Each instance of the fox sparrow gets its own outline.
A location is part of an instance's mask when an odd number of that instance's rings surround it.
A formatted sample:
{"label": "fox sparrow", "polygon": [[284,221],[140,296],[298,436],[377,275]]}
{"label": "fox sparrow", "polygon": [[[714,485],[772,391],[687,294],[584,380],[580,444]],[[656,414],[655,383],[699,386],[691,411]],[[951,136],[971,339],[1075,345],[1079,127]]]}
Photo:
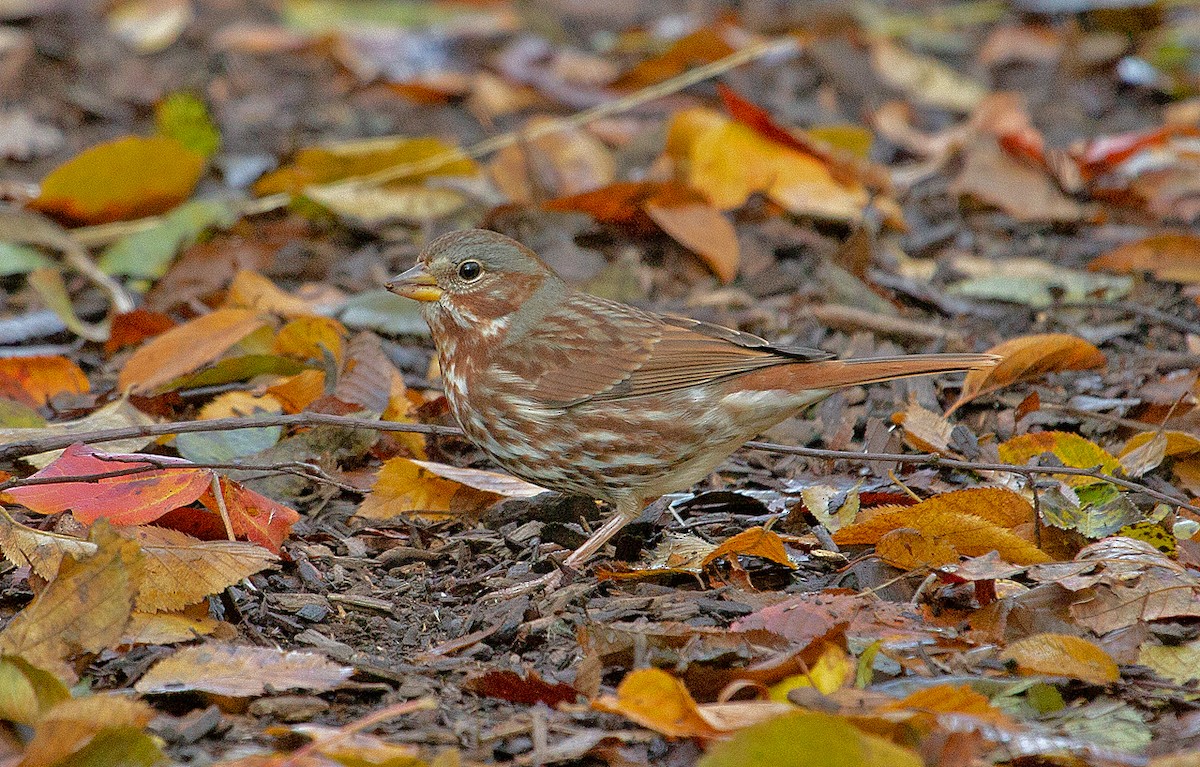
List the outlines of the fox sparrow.
{"label": "fox sparrow", "polygon": [[[580,567],[651,500],[701,480],[746,441],[840,387],[992,366],[996,358],[979,354],[942,354],[839,360],[820,350],[772,345],[756,336],[696,320],[657,314],[573,290],[531,251],[510,238],[489,231],[468,229],[433,240],[414,267],[387,284],[392,292],[420,301],[439,354],[448,404],[468,438],[510,473],[546,488],[608,501],[617,512],[562,563],[568,567]],[[557,572],[540,582],[556,582]]]}

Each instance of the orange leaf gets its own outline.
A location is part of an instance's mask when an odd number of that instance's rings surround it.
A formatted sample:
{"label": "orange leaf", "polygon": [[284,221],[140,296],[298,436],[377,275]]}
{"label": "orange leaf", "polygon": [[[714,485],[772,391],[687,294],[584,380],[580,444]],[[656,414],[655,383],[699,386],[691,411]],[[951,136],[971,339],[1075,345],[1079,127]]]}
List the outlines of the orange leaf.
{"label": "orange leaf", "polygon": [[40,193],[29,207],[76,224],[96,224],[160,214],[172,209],[190,196],[204,168],[204,158],[173,139],[161,136],[145,138],[129,136],[94,146],[56,168],[42,181]]}
{"label": "orange leaf", "polygon": [[662,55],[643,61],[610,83],[610,87],[621,90],[635,91],[664,81],[696,66],[711,63],[731,54],[735,51],[718,31],[710,28],[703,28],[677,39]]}
{"label": "orange leaf", "polygon": [[726,217],[708,203],[703,202],[674,206],[663,205],[652,199],[644,208],[652,220],[677,242],[698,255],[719,279],[726,284],[736,277],[740,258],[739,245],[734,227]]}
{"label": "orange leaf", "polygon": [[403,514],[420,513],[437,518],[442,518],[479,513],[505,497],[530,497],[544,491],[538,487],[502,474],[398,457],[384,463],[378,474],[372,492],[359,507],[356,515],[372,519],[389,519]]}
{"label": "orange leaf", "polygon": [[118,376],[118,387],[123,391],[131,389],[137,392],[149,392],[179,377],[214,361],[245,337],[265,324],[255,311],[240,309],[220,309],[165,332],[138,349],[128,360]]}
{"label": "orange leaf", "polygon": [[96,456],[94,448],[76,443],[65,450],[60,457],[32,477],[85,477],[127,470],[146,469],[129,475],[102,479],[18,487],[10,489],[7,494],[36,513],[53,514],[70,509],[80,522],[89,524],[102,517],[117,525],[137,525],[154,521],[168,512],[191,503],[202,496],[211,483],[211,473],[205,469],[189,468],[187,462],[179,458],[180,469],[153,469],[149,463],[105,460]]}
{"label": "orange leaf", "polygon": [[[1166,439],[1165,457],[1175,457],[1188,456],[1200,453],[1200,438],[1190,433],[1175,431],[1163,431],[1163,435]],[[1131,437],[1122,449],[1119,455],[1123,457],[1152,440],[1160,432],[1142,432]]]}
{"label": "orange leaf", "polygon": [[[222,476],[220,480],[221,491],[234,533],[279,555],[282,543],[299,517],[296,511]],[[219,506],[211,491],[211,480],[207,485],[209,490],[200,497],[201,502],[212,511],[219,511]]]}
{"label": "orange leaf", "polygon": [[1065,676],[1096,684],[1105,684],[1117,681],[1120,676],[1118,666],[1109,654],[1096,644],[1078,636],[1042,632],[1009,645],[1002,655],[1002,659],[1015,662],[1020,673],[1031,675],[1042,675]]}
{"label": "orange leaf", "polygon": [[994,488],[978,488],[939,495],[910,507],[885,507],[864,521],[841,529],[833,535],[835,543],[848,545],[880,543],[883,536],[892,531],[908,527],[930,541],[930,547],[933,552],[951,545],[960,555],[981,556],[995,549],[1006,562],[1017,564],[1030,564],[1050,561],[1050,557],[1032,544],[1012,532],[1011,528],[1033,520],[1033,507],[1019,495],[1011,491]]}
{"label": "orange leaf", "polygon": [[702,568],[727,555],[742,555],[759,557],[795,569],[795,565],[788,556],[782,540],[773,532],[760,527],[755,527],[743,531],[728,539],[707,555],[701,562]]}
{"label": "orange leaf", "polygon": [[1010,385],[1018,381],[1035,379],[1050,372],[1093,369],[1104,365],[1107,359],[1093,344],[1081,338],[1067,334],[1039,334],[1010,339],[987,351],[1003,358],[996,366],[967,372],[959,399],[946,411],[948,415],[964,404],[984,394]]}
{"label": "orange leaf", "polygon": [[266,392],[280,402],[285,413],[298,413],[303,411],[313,402],[325,393],[325,372],[321,370],[309,369],[301,372],[269,387]]}
{"label": "orange leaf", "polygon": [[111,354],[120,349],[138,344],[142,341],[160,334],[176,326],[176,322],[165,314],[139,307],[131,311],[113,316],[110,336],[104,347],[106,353]]}
{"label": "orange leaf", "polygon": [[922,712],[953,714],[964,714],[1003,727],[1010,727],[1014,724],[1011,718],[993,706],[985,695],[977,692],[967,685],[939,684],[919,690],[898,701],[881,706],[880,711],[897,711],[914,710]]}
{"label": "orange leaf", "polygon": [[0,396],[33,406],[45,405],[50,398],[63,393],[75,394],[87,392],[90,386],[85,374],[75,363],[61,356],[34,356],[30,357],[15,357],[0,359]]}
{"label": "orange leaf", "polygon": [[912,570],[920,568],[935,568],[957,562],[960,554],[949,541],[943,538],[932,538],[914,529],[902,527],[889,531],[881,536],[876,546],[876,555],[886,563],[904,570]]}
{"label": "orange leaf", "polygon": [[621,715],[639,724],[669,737],[715,737],[721,733],[702,716],[699,708],[682,681],[659,669],[648,668],[635,670],[626,675],[618,687],[616,696],[604,696],[592,703],[596,709]]}
{"label": "orange leaf", "polygon": [[1169,232],[1152,236],[1123,245],[1100,255],[1087,265],[1089,270],[1122,273],[1148,273],[1158,280],[1185,283],[1200,283],[1200,237],[1190,234]]}

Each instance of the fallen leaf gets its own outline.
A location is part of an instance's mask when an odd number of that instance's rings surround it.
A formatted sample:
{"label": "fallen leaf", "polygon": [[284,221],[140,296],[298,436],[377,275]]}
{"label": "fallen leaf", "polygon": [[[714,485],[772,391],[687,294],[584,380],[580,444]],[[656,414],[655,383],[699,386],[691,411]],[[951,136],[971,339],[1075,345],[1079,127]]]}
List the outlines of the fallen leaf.
{"label": "fallen leaf", "polygon": [[144,560],[136,543],[122,540],[103,524],[93,529],[92,541],[97,547],[96,553],[83,559],[63,558],[57,574],[35,599],[11,620],[0,634],[0,654],[19,655],[30,663],[53,672],[62,679],[74,680],[76,674],[68,661],[81,653],[96,653],[116,645],[128,625],[144,568]]}
{"label": "fallen leaf", "polygon": [[[255,194],[266,195],[283,192],[298,193],[309,187],[362,176],[393,167],[425,162],[457,151],[453,146],[435,138],[392,138],[319,148],[306,148],[299,151],[290,165],[268,174],[254,184]],[[414,184],[431,175],[474,175],[477,171],[475,163],[460,154],[458,158],[394,181],[404,180]]]}
{"label": "fallen leaf", "polygon": [[31,726],[50,708],[71,698],[67,687],[54,675],[16,656],[0,656],[0,690],[4,691],[0,698],[0,721],[10,722]]}
{"label": "fallen leaf", "polygon": [[876,545],[876,555],[886,563],[903,570],[932,569],[959,562],[959,552],[948,539],[925,533],[920,530],[904,527],[889,531],[881,536]]}
{"label": "fallen leaf", "polygon": [[1036,379],[1050,372],[1093,369],[1106,365],[1107,359],[1100,350],[1084,339],[1068,334],[1037,334],[1010,339],[986,351],[1002,358],[994,367],[969,371],[964,379],[961,394],[947,411],[947,415],[980,396],[1021,381]]}
{"label": "fallen leaf", "polygon": [[750,726],[734,734],[730,739],[717,743],[704,754],[697,763],[697,767],[828,767],[832,765],[863,767],[921,767],[925,763],[915,752],[877,736],[863,732],[842,717],[811,711],[795,711]]}
{"label": "fallen leaf", "polygon": [[[191,467],[185,460],[156,457],[160,461],[179,463],[179,468],[153,468],[151,463],[133,460],[107,460],[98,456],[95,448],[77,443],[66,449],[58,459],[32,476],[36,478],[76,477],[80,480],[10,488],[6,493],[34,512],[41,514],[53,514],[70,510],[81,523],[90,524],[103,517],[118,525],[143,524],[157,519],[169,511],[191,503],[201,497],[211,484],[211,475],[208,470]],[[87,478],[93,475],[144,469],[127,475],[93,480]],[[134,459],[136,454],[118,457]]]}
{"label": "fallen leaf", "polygon": [[659,669],[649,668],[632,671],[626,675],[617,688],[615,696],[605,695],[593,702],[593,707],[599,710],[621,715],[640,725],[670,737],[694,737],[713,738],[720,734],[719,730],[701,715],[699,707],[682,681]]}
{"label": "fallen leaf", "polygon": [[1064,193],[1049,175],[1041,169],[1015,159],[1005,152],[991,135],[979,137],[967,146],[962,168],[951,184],[951,191],[954,195],[971,198],[979,202],[1003,211],[1019,221],[1045,223],[1075,223],[1091,216],[1094,209],[1078,202]]}
{"label": "fallen leaf", "polygon": [[60,394],[79,394],[89,391],[90,385],[85,373],[73,362],[62,356],[29,356],[0,358],[0,396],[35,406],[44,406],[53,397]]}
{"label": "fallen leaf", "polygon": [[970,113],[987,95],[986,87],[974,80],[958,73],[936,59],[912,52],[886,39],[880,39],[871,46],[871,60],[876,74],[889,85],[901,91],[918,103],[960,113]]}
{"label": "fallen leaf", "polygon": [[[492,180],[511,203],[529,205],[547,197],[555,198],[574,195],[594,190],[612,183],[615,179],[616,165],[611,153],[601,142],[581,127],[564,127],[501,149],[487,167]],[[552,117],[536,116],[525,123],[520,132],[535,133],[557,123]]]}
{"label": "fallen leaf", "polygon": [[1015,663],[1020,673],[1038,675],[1065,676],[1100,685],[1116,682],[1120,677],[1118,666],[1111,656],[1096,644],[1078,636],[1050,633],[1040,633],[1010,644],[1001,655],[1001,659]]}
{"label": "fallen leaf", "polygon": [[358,508],[356,516],[372,519],[388,519],[405,514],[415,513],[440,518],[477,514],[507,497],[532,497],[546,490],[507,475],[399,457],[386,461],[378,474],[371,493]]}
{"label": "fallen leaf", "polygon": [[198,691],[225,697],[244,698],[292,690],[323,692],[336,688],[353,673],[353,669],[332,663],[320,654],[208,642],[202,645],[183,648],[152,666],[133,687],[144,695]]}
{"label": "fallen leaf", "polygon": [[463,687],[480,695],[525,705],[543,703],[553,708],[560,703],[572,703],[579,697],[579,692],[572,686],[561,683],[552,684],[544,680],[534,671],[528,671],[525,676],[506,670],[493,670],[471,678],[464,683]]}
{"label": "fallen leaf", "polygon": [[781,538],[775,533],[759,526],[742,531],[722,543],[701,560],[701,567],[705,567],[722,557],[739,555],[759,557],[795,570],[797,565],[790,560]]}
{"label": "fallen leaf", "polygon": [[635,91],[660,83],[696,66],[711,63],[734,53],[734,48],[727,42],[719,29],[704,27],[681,37],[661,54],[641,62],[608,84],[616,90]]}
{"label": "fallen leaf", "polygon": [[314,309],[309,302],[285,292],[264,276],[249,270],[241,270],[235,276],[229,288],[224,306],[225,310],[254,310],[259,314],[272,314],[282,317],[297,317],[313,315]]}
{"label": "fallen leaf", "polygon": [[[282,543],[300,517],[296,511],[265,496],[225,477],[220,477],[219,484],[223,500],[234,533],[269,550],[276,555],[280,553]],[[211,492],[205,492],[200,498],[201,503],[214,512],[219,512],[220,504]]]}
{"label": "fallen leaf", "polygon": [[[0,442],[10,445],[43,438],[80,435],[96,431],[135,426],[147,426],[155,421],[130,404],[126,398],[113,401],[81,419],[49,424],[35,428],[6,427],[0,429]],[[92,444],[95,449],[116,453],[138,451],[151,441],[151,437],[134,437],[127,439]],[[64,450],[60,449],[22,456],[22,460],[40,469],[45,467],[61,456]]]}
{"label": "fallen leaf", "polygon": [[455,189],[409,184],[389,184],[379,187],[366,187],[354,185],[324,186],[312,186],[305,189],[304,196],[338,216],[366,227],[376,227],[391,223],[422,224],[454,215],[467,205],[468,198]]}
{"label": "fallen leaf", "polygon": [[98,261],[99,267],[109,274],[149,279],[156,279],[163,276],[174,259],[182,250],[190,246],[212,229],[232,226],[237,219],[237,213],[230,203],[217,200],[195,200],[183,204],[165,214],[147,229],[137,231],[119,239],[105,249]]}
{"label": "fallen leaf", "polygon": [[1148,273],[1157,280],[1193,284],[1200,283],[1200,238],[1193,234],[1178,232],[1169,232],[1144,238],[1118,247],[1102,254],[1088,264],[1089,270],[1114,272],[1119,274]]}
{"label": "fallen leaf", "polygon": [[138,54],[152,54],[164,50],[175,42],[186,27],[193,19],[193,10],[189,0],[124,0],[109,10],[106,16],[106,26],[111,34]]}
{"label": "fallen leaf", "polygon": [[[1112,474],[1120,465],[1120,461],[1098,445],[1079,435],[1067,432],[1050,431],[1018,435],[998,445],[999,456],[1003,462],[1024,466],[1034,458],[1046,453],[1054,455],[1064,466],[1085,469],[1094,469],[1104,474]],[[1056,475],[1061,481],[1076,487],[1095,483],[1100,480],[1088,476]]]}
{"label": "fallen leaf", "polygon": [[161,386],[214,361],[249,334],[264,326],[265,322],[255,311],[243,309],[219,309],[163,333],[142,346],[127,360],[118,377],[118,386],[122,391],[151,392]]}
{"label": "fallen leaf", "polygon": [[34,209],[76,224],[98,224],[165,213],[189,197],[203,171],[204,158],[168,137],[143,138],[130,136],[94,146],[56,168],[42,180],[40,194],[30,205]]}
{"label": "fallen leaf", "polygon": [[1193,680],[1200,679],[1200,643],[1193,641],[1177,645],[1143,644],[1139,650],[1137,665],[1149,667],[1157,676],[1171,681],[1178,685],[1189,685]]}
{"label": "fallen leaf", "polygon": [[21,765],[71,765],[75,767],[97,767],[102,764],[126,767],[149,767],[164,758],[155,738],[143,730],[157,714],[148,704],[119,693],[98,693],[65,700],[47,711],[36,724],[33,735],[25,749]]}
{"label": "fallen leaf", "polygon": [[725,283],[731,282],[737,275],[740,258],[740,252],[736,232],[731,222],[720,212],[705,202],[696,202],[671,205],[652,198],[645,205],[646,214],[674,240],[698,255],[719,279]]}
{"label": "fallen leaf", "polygon": [[[155,125],[158,133],[176,140],[184,146],[206,158],[211,158],[221,147],[221,136],[204,101],[191,92],[177,92],[168,95],[155,105]],[[161,3],[187,4],[191,0],[146,0],[150,2]]]}

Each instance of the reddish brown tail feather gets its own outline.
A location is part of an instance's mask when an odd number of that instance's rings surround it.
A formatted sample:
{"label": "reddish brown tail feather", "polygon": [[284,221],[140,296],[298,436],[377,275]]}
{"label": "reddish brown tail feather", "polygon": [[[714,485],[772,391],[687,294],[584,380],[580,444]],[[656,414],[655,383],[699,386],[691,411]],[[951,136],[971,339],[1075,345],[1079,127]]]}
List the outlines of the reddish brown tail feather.
{"label": "reddish brown tail feather", "polygon": [[928,354],[801,363],[777,366],[752,373],[738,380],[741,387],[753,389],[784,389],[792,391],[839,388],[918,376],[969,371],[993,367],[999,360],[998,356],[986,354]]}

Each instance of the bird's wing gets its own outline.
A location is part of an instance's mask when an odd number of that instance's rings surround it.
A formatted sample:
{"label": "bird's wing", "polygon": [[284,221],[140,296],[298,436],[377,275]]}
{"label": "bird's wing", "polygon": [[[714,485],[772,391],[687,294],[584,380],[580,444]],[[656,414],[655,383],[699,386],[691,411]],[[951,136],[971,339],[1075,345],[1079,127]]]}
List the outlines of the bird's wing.
{"label": "bird's wing", "polygon": [[681,390],[770,366],[802,361],[817,361],[831,358],[826,352],[806,348],[774,347],[757,336],[694,320],[652,314],[633,307],[588,296],[579,295],[542,319],[536,330],[517,340],[500,364],[515,378],[525,382],[529,394],[538,401],[565,407],[586,402],[609,401]]}

